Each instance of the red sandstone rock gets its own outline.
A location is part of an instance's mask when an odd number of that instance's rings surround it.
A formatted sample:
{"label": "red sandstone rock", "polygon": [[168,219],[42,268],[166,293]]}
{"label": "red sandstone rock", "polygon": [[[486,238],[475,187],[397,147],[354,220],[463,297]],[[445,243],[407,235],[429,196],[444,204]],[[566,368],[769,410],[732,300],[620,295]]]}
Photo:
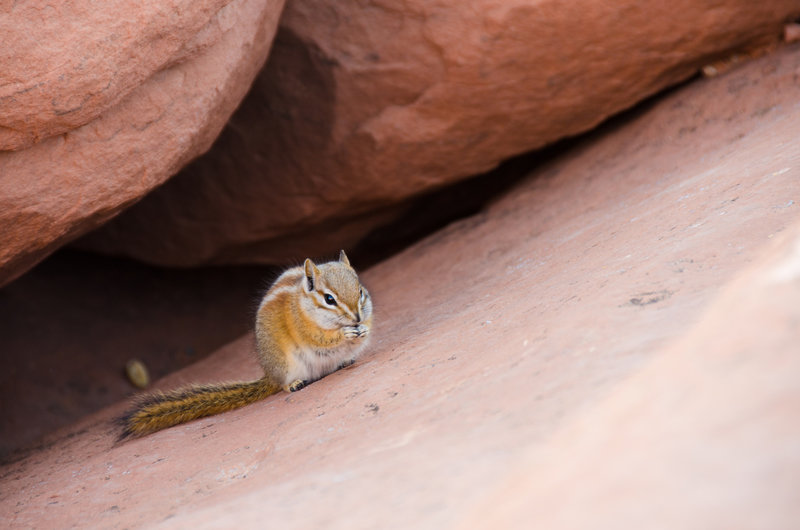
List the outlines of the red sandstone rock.
{"label": "red sandstone rock", "polygon": [[555,433],[544,448],[534,445],[496,492],[464,517],[464,529],[523,528],[533,521],[543,528],[565,529],[630,528],[756,528],[791,529],[800,519],[797,491],[800,486],[800,407],[800,259],[800,224],[794,224],[756,265],[726,288],[690,332],[596,406],[592,406]]}
{"label": "red sandstone rock", "polygon": [[792,43],[800,41],[800,24],[796,23],[788,23],[784,28],[784,40],[788,43]]}
{"label": "red sandstone rock", "polygon": [[[800,48],[794,47],[676,91],[630,121],[606,130],[543,168],[480,214],[453,225],[362,274],[376,301],[377,328],[373,350],[359,363],[297,392],[122,444],[112,443],[116,432],[109,421],[125,404],[90,417],[24,458],[0,468],[0,512],[11,527],[95,526],[191,528],[252,527],[275,521],[289,528],[429,528],[527,526],[532,519],[550,529],[653,527],[733,528],[747,527],[792,528],[798,519],[800,393],[797,321],[800,317],[800,149],[797,139]],[[247,335],[203,361],[160,382],[162,389],[187,382],[255,377],[258,371]]]}
{"label": "red sandstone rock", "polygon": [[52,136],[73,130],[99,117],[154,74],[197,54],[200,49],[220,39],[217,13],[231,0],[167,0],[159,3],[133,5],[123,2],[111,1],[94,4],[67,1],[44,6],[36,2],[14,3],[0,18],[0,32],[3,36],[3,46],[0,50],[0,141],[0,150],[21,149]]}
{"label": "red sandstone rock", "polygon": [[134,207],[80,243],[84,247],[132,256],[156,264],[188,266],[203,263],[283,262],[299,255],[320,255],[353,245],[367,232],[397,214],[386,207],[412,195],[485,171],[508,157],[587,130],[638,101],[688,77],[710,61],[760,41],[780,39],[784,22],[800,14],[797,0],[751,0],[657,2],[611,1],[502,0],[378,3],[297,0],[288,4],[268,65],[212,151]]}
{"label": "red sandstone rock", "polygon": [[4,35],[0,55],[0,147],[22,149],[14,152],[0,152],[0,285],[10,281],[59,246],[102,223],[174,174],[189,160],[207,149],[240,101],[268,53],[283,0],[251,0],[188,2],[177,1],[124,8],[116,2],[82,5],[63,3],[43,9],[34,3],[18,3],[0,18],[0,34]]}

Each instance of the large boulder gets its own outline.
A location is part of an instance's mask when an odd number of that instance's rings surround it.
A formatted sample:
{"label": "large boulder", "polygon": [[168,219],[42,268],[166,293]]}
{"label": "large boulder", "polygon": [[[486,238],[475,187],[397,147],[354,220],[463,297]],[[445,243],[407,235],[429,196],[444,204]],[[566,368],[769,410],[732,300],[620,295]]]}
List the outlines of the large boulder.
{"label": "large boulder", "polygon": [[172,0],[133,7],[124,2],[115,0],[98,3],[67,1],[43,6],[33,2],[17,3],[0,18],[0,32],[3,36],[3,47],[0,52],[3,67],[0,76],[0,150],[25,148],[51,136],[73,130],[95,119],[116,104],[153,74],[181,61],[187,55],[195,54],[202,40],[198,34],[230,0]]}
{"label": "large boulder", "polygon": [[490,169],[508,157],[587,130],[638,101],[694,74],[707,62],[779,37],[784,21],[800,15],[797,0],[683,0],[669,4],[628,0],[564,2],[555,0],[410,1],[399,4],[297,0],[288,4],[268,65],[212,151],[127,212],[81,242],[84,247],[121,254],[164,265],[290,260],[352,246],[366,233],[397,213],[390,206],[408,197]]}
{"label": "large boulder", "polygon": [[3,44],[0,50],[0,132],[0,154],[0,285],[10,281],[59,246],[99,225],[170,177],[192,158],[207,150],[247,91],[268,53],[284,0],[171,0],[151,5],[110,2],[100,3],[61,2],[43,7],[31,2],[17,3],[0,17]]}

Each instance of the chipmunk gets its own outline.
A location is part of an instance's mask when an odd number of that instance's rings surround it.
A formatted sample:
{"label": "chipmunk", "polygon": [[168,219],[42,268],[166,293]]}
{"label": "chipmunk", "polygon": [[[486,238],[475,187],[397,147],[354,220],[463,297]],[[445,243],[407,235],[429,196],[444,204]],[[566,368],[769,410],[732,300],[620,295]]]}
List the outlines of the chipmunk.
{"label": "chipmunk", "polygon": [[146,395],[119,420],[124,430],[120,438],[143,435],[198,418],[216,414],[241,407],[281,391],[294,392],[339,369],[353,364],[367,344],[373,320],[371,299],[342,249],[338,261],[316,265],[308,258],[302,267],[293,267],[282,273],[264,295],[257,312],[255,331],[258,359],[264,371],[264,377],[254,381],[183,387],[170,392]]}

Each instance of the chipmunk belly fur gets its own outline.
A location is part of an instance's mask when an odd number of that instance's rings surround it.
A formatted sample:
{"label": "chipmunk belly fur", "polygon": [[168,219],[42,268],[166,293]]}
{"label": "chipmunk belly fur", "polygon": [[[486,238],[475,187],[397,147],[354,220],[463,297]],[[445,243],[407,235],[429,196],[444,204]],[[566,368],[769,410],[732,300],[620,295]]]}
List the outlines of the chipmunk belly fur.
{"label": "chipmunk belly fur", "polygon": [[119,420],[123,426],[123,437],[141,435],[201,417],[240,407],[283,390],[296,391],[342,367],[352,364],[367,346],[372,325],[372,304],[369,294],[360,282],[343,250],[338,261],[316,265],[307,258],[303,267],[289,268],[274,282],[261,301],[257,314],[255,327],[258,359],[264,371],[264,377],[255,381],[184,387],[168,393],[152,394],[141,399],[135,407]]}
{"label": "chipmunk belly fur", "polygon": [[357,348],[353,348],[348,345],[343,345],[334,350],[321,350],[306,348],[298,348],[294,354],[294,362],[287,374],[284,385],[289,385],[293,382],[299,380],[315,381],[335,371],[344,365],[356,360],[359,354],[363,350],[366,343]]}

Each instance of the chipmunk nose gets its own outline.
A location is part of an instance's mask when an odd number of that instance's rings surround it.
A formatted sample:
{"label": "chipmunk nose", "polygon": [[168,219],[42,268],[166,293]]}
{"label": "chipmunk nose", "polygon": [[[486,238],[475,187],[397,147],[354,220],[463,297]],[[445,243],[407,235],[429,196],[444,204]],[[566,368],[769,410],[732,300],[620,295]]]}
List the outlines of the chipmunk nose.
{"label": "chipmunk nose", "polygon": [[356,317],[355,319],[356,323],[360,323],[362,319],[362,317],[360,311],[356,313]]}

